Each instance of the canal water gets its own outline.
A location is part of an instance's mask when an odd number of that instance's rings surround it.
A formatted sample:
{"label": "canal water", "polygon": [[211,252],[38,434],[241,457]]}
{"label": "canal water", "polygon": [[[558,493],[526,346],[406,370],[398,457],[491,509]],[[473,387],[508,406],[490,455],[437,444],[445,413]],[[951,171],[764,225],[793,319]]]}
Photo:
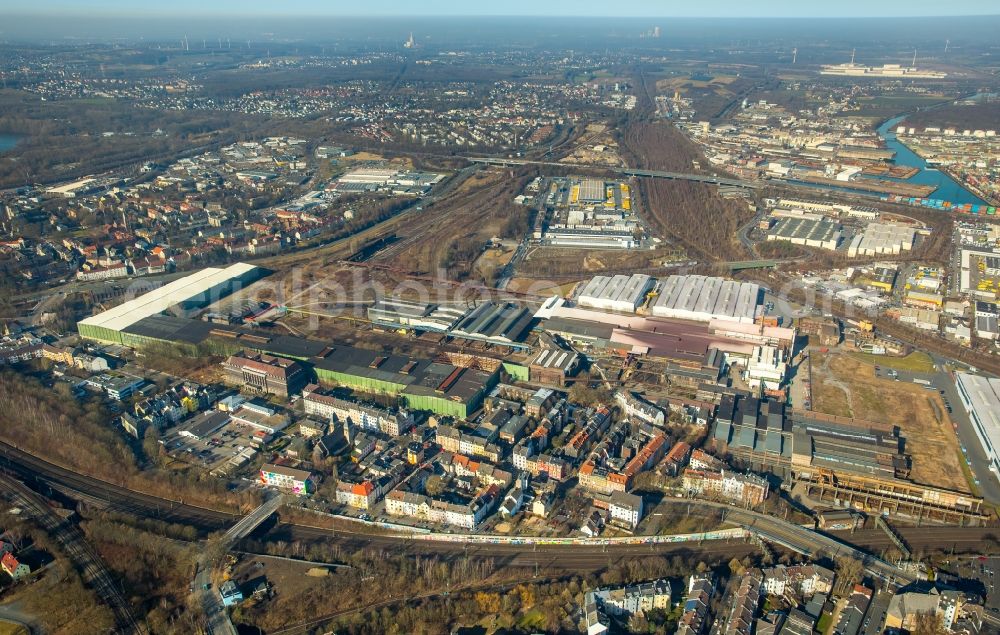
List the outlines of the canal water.
{"label": "canal water", "polygon": [[933,185],[938,188],[928,198],[939,199],[957,204],[971,203],[978,206],[986,203],[964,188],[943,172],[928,167],[925,161],[898,140],[895,131],[899,124],[907,116],[903,115],[891,119],[883,123],[877,130],[878,134],[885,141],[887,148],[895,152],[894,163],[898,165],[911,166],[920,170],[917,174],[903,182]]}

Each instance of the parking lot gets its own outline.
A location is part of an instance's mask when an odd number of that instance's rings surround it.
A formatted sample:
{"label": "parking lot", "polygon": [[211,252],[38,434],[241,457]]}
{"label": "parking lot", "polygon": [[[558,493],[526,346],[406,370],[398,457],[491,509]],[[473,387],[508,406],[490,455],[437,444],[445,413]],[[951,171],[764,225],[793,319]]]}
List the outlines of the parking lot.
{"label": "parking lot", "polygon": [[219,475],[229,474],[238,467],[247,463],[256,455],[258,449],[252,442],[248,431],[230,422],[206,438],[197,438],[183,434],[176,430],[165,436],[162,442],[167,453],[176,460],[202,468]]}
{"label": "parking lot", "polygon": [[949,568],[966,582],[973,583],[966,591],[978,594],[985,594],[985,608],[994,611],[1000,610],[1000,594],[996,594],[997,577],[1000,573],[1000,557],[972,556],[957,558],[951,563]]}

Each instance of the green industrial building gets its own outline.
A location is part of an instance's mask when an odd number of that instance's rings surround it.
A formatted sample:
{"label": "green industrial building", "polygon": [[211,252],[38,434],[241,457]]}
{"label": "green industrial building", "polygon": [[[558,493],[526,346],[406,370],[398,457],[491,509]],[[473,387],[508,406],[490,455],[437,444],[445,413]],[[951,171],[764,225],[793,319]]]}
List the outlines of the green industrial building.
{"label": "green industrial building", "polygon": [[310,368],[320,383],[343,386],[367,395],[384,395],[398,398],[409,408],[465,419],[480,407],[486,394],[499,382],[500,369],[493,372],[462,368],[426,359],[395,355],[384,355],[377,351],[335,345],[289,335],[274,335],[235,326],[214,324],[184,316],[258,276],[258,268],[245,266],[192,274],[193,281],[184,278],[79,323],[78,329],[81,336],[88,339],[138,348],[161,345],[176,347],[194,354],[228,355],[243,349],[296,360]]}

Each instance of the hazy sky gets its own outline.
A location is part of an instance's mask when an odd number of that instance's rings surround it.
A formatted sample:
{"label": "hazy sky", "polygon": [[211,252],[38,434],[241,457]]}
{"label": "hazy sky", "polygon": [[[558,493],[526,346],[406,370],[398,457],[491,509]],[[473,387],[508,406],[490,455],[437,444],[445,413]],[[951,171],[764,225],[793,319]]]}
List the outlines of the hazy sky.
{"label": "hazy sky", "polygon": [[197,14],[201,15],[226,14],[235,16],[270,15],[552,15],[638,17],[899,17],[1000,14],[1000,3],[995,0],[954,0],[948,3],[937,0],[856,0],[713,0],[702,2],[670,0],[427,0],[254,0],[173,0],[147,3],[142,0],[0,0],[0,13],[36,13],[113,14],[123,16]]}

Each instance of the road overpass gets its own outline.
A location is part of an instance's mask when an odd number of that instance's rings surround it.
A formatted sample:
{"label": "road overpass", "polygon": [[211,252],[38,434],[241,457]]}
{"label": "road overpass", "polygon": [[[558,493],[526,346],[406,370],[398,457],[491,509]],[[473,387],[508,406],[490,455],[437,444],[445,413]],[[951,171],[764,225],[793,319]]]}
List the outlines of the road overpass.
{"label": "road overpass", "polygon": [[531,165],[564,168],[572,168],[590,170],[605,170],[626,176],[689,181],[717,185],[754,189],[759,189],[763,185],[757,182],[710,175],[627,168],[619,168],[579,164],[540,161],[524,159],[485,157],[475,157],[467,159],[474,163],[504,167]]}
{"label": "road overpass", "polygon": [[203,550],[199,558],[194,581],[194,588],[199,597],[199,602],[207,621],[207,630],[212,635],[239,635],[222,603],[219,590],[213,586],[211,578],[215,577],[217,563],[214,558],[231,550],[237,542],[247,537],[265,520],[278,510],[284,501],[283,495],[275,494],[232,526],[219,538],[213,542],[212,549]]}
{"label": "road overpass", "polygon": [[778,265],[778,261],[769,259],[763,259],[759,260],[731,261],[723,264],[732,271],[738,271],[750,269],[773,269]]}

